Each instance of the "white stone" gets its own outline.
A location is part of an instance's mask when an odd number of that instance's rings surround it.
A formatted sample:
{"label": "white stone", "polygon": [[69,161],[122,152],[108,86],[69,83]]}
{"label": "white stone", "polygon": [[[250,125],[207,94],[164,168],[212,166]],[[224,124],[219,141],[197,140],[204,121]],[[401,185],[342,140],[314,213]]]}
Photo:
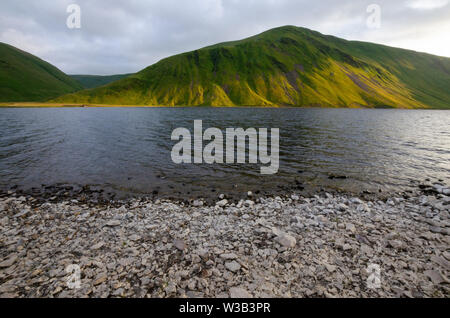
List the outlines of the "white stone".
{"label": "white stone", "polygon": [[112,220],[108,222],[107,221],[106,226],[113,227],[119,226],[122,223],[118,220]]}
{"label": "white stone", "polygon": [[228,200],[224,199],[216,203],[217,206],[222,207],[226,206],[228,204]]}
{"label": "white stone", "polygon": [[142,238],[138,235],[136,234],[132,234],[134,235],[131,235],[129,239],[134,242],[139,240]]}
{"label": "white stone", "polygon": [[296,243],[296,239],[292,236],[286,233],[281,233],[276,239],[277,242],[284,247],[288,248],[292,248],[295,247]]}
{"label": "white stone", "polygon": [[234,287],[232,289],[231,287],[229,291],[231,299],[232,298],[252,298],[252,296],[249,292],[242,288]]}
{"label": "white stone", "polygon": [[203,201],[199,200],[195,200],[193,203],[193,206],[196,207],[202,207],[204,205]]}
{"label": "white stone", "polygon": [[104,243],[102,242],[100,242],[96,244],[91,247],[92,250],[97,250],[103,247],[104,245]]}
{"label": "white stone", "polygon": [[224,253],[226,254],[221,254],[220,257],[221,258],[225,260],[233,260],[237,259],[237,255],[233,253]]}
{"label": "white stone", "polygon": [[356,228],[354,224],[348,223],[346,225],[346,231],[348,231],[352,233],[353,234],[357,233],[356,232]]}
{"label": "white stone", "polygon": [[241,265],[235,261],[231,261],[233,262],[229,262],[225,263],[225,268],[232,272],[237,272],[241,267]]}

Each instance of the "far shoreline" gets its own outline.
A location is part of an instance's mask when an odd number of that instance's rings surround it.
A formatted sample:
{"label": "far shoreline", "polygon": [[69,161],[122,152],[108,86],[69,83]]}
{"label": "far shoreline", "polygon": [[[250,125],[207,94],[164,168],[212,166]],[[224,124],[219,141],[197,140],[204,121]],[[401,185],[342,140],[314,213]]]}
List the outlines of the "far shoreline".
{"label": "far shoreline", "polygon": [[343,107],[337,106],[337,107],[307,106],[278,105],[260,106],[253,105],[229,106],[213,106],[199,105],[195,106],[181,105],[170,106],[164,105],[121,105],[99,104],[56,103],[22,102],[0,102],[0,108],[231,108],[236,109],[241,108],[276,109],[348,109],[371,110],[376,110],[380,109],[385,110],[450,110],[446,108],[397,108],[388,106],[384,107],[371,107],[357,106]]}

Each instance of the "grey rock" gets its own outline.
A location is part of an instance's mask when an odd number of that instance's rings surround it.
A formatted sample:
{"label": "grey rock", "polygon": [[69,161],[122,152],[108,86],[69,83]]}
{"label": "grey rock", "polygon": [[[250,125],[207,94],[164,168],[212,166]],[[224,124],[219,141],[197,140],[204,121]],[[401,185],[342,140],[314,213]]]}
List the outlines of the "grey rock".
{"label": "grey rock", "polygon": [[356,228],[354,224],[348,223],[346,225],[346,231],[351,232],[349,233],[355,234],[356,232]]}
{"label": "grey rock", "polygon": [[17,261],[18,257],[18,255],[16,254],[9,256],[8,259],[5,260],[0,263],[0,268],[6,268],[10,267]]}
{"label": "grey rock", "polygon": [[108,221],[106,224],[106,226],[111,227],[116,227],[120,225],[122,223],[118,220],[110,220],[112,221]]}
{"label": "grey rock", "polygon": [[184,251],[187,247],[186,243],[182,240],[178,239],[175,239],[173,243],[174,247],[181,251]]}
{"label": "grey rock", "polygon": [[251,294],[246,290],[242,288],[236,287],[231,287],[229,291],[230,297],[236,299],[244,299],[253,298]]}
{"label": "grey rock", "polygon": [[129,237],[130,241],[135,242],[141,239],[141,237],[139,235],[135,234],[134,234]]}
{"label": "grey rock", "polygon": [[296,243],[296,239],[292,236],[286,233],[281,233],[276,239],[277,242],[284,247],[288,248],[292,248],[295,247]]}
{"label": "grey rock", "polygon": [[202,207],[204,204],[202,200],[196,200],[193,202],[193,206],[196,207]]}
{"label": "grey rock", "polygon": [[232,272],[236,272],[240,270],[241,266],[240,264],[235,261],[231,261],[233,262],[229,262],[225,263],[225,268]]}
{"label": "grey rock", "polygon": [[225,260],[234,260],[238,258],[236,254],[232,253],[227,253],[225,254],[221,254],[220,257],[221,258]]}
{"label": "grey rock", "polygon": [[446,282],[446,280],[439,271],[433,270],[428,270],[424,272],[425,276],[427,276],[434,284],[438,285],[444,282]]}
{"label": "grey rock", "polygon": [[104,242],[100,242],[96,244],[91,247],[92,250],[98,250],[100,249],[105,245]]}
{"label": "grey rock", "polygon": [[326,269],[331,273],[332,273],[336,271],[336,266],[328,264],[325,264]]}
{"label": "grey rock", "polygon": [[216,203],[217,206],[222,207],[226,206],[228,204],[228,200],[226,199],[224,199]]}

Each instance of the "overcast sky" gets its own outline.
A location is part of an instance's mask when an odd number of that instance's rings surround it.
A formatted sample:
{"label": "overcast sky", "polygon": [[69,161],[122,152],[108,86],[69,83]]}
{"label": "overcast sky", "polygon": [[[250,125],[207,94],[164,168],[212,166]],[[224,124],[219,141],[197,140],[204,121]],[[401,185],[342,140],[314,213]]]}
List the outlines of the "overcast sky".
{"label": "overcast sky", "polygon": [[[225,41],[241,39],[277,26],[292,25],[305,27],[347,39],[375,42],[450,57],[450,0],[397,0],[393,1],[375,0],[317,0],[311,1],[293,0],[86,0],[0,0],[0,40],[36,55],[53,64],[68,74],[112,74],[136,72],[168,56]],[[81,29],[69,29],[66,24],[68,16],[67,7],[74,2],[81,7]],[[366,21],[372,13],[366,13],[369,4],[378,4],[381,9],[381,28],[369,28]]]}

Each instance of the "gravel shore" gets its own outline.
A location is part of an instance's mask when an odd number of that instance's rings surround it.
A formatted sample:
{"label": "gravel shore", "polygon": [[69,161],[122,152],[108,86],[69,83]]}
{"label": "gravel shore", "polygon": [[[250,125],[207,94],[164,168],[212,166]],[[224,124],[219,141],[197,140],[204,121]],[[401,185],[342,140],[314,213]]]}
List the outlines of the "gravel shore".
{"label": "gravel shore", "polygon": [[[432,190],[393,196],[388,199],[361,199],[350,195],[325,193],[307,198],[294,194],[280,198],[254,198],[250,192],[247,199],[234,204],[222,195],[212,207],[199,200],[189,204],[160,200],[134,199],[122,204],[92,206],[72,200],[66,202],[37,204],[36,198],[12,196],[0,198],[0,297],[281,297],[450,297],[450,291],[450,193],[444,185]],[[72,290],[67,278],[76,276],[77,265],[80,270],[80,286]]]}

